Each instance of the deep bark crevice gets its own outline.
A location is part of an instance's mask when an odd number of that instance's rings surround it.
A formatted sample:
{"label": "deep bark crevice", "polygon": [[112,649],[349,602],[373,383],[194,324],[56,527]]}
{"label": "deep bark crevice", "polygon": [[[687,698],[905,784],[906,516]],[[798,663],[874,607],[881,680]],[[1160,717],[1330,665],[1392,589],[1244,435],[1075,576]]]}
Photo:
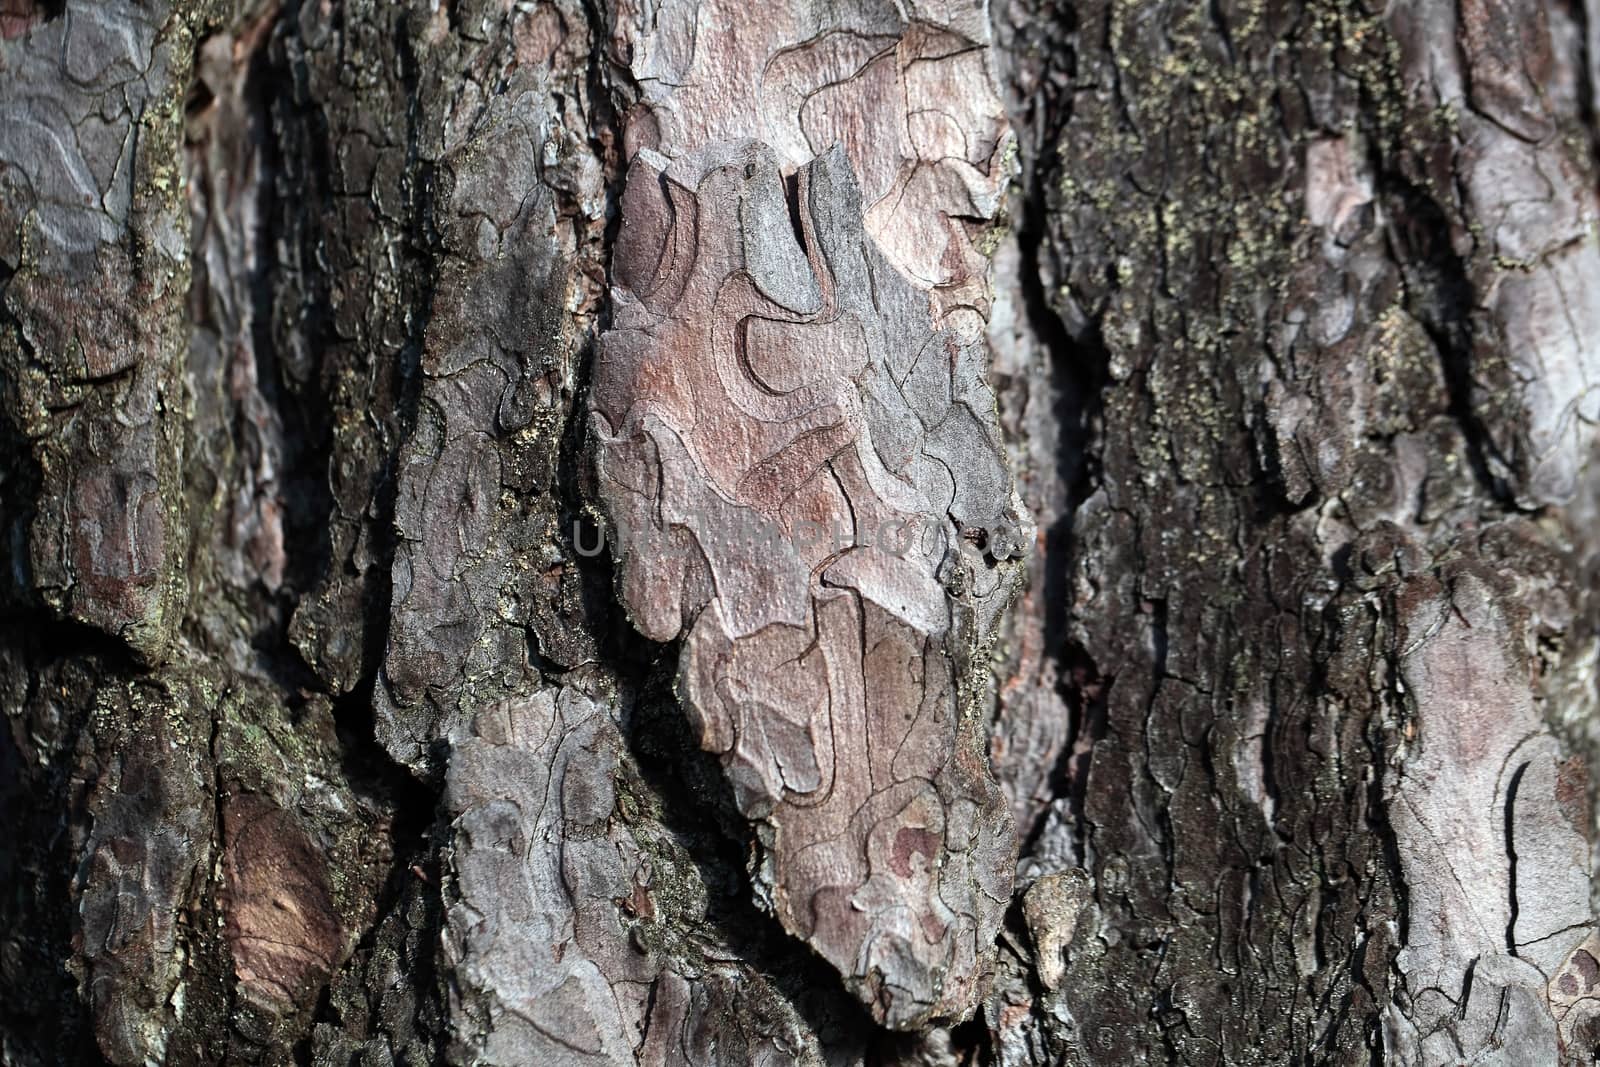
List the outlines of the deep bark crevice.
{"label": "deep bark crevice", "polygon": [[715,756],[701,749],[672,693],[671,676],[676,669],[679,645],[655,646],[635,637],[635,648],[655,652],[650,662],[636,661],[626,688],[636,695],[633,707],[625,712],[624,734],[642,777],[659,800],[661,823],[695,863],[712,905],[703,919],[756,972],[765,977],[820,1034],[832,1029],[892,1041],[880,1032],[858,1001],[844,990],[838,974],[806,946],[793,938],[757,903],[749,867],[757,861],[760,848],[735,803],[733,793]]}
{"label": "deep bark crevice", "polygon": [[1450,246],[1451,225],[1442,207],[1427,192],[1378,160],[1379,195],[1387,206],[1388,230],[1396,259],[1401,266],[1407,307],[1428,332],[1437,350],[1449,396],[1451,415],[1461,429],[1474,477],[1503,510],[1516,510],[1514,493],[1504,478],[1494,471],[1509,469],[1476,403],[1484,391],[1474,378],[1474,333],[1473,314],[1476,298],[1466,265]]}
{"label": "deep bark crevice", "polygon": [[[285,416],[285,441],[300,445],[285,484],[290,523],[288,576],[293,589],[303,593],[312,590],[333,561],[330,522],[334,509],[327,459],[333,444],[334,410],[326,390],[316,387],[322,356],[334,342],[333,312],[320,226],[301,224],[305,213],[332,203],[331,139],[326,118],[309,95],[304,59],[293,26],[301,5],[291,2],[279,16],[261,60],[261,90],[270,113],[271,135],[262,139],[272,178],[263,184],[262,247],[273,249],[257,286],[259,345],[274,369],[271,388],[284,394],[278,405]],[[280,307],[292,299],[293,309]]]}

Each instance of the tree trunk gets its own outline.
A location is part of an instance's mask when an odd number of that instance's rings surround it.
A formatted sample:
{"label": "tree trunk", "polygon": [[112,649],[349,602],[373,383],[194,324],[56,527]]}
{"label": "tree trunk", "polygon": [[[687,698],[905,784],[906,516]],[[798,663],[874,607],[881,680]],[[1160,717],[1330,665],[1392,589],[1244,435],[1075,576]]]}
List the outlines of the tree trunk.
{"label": "tree trunk", "polygon": [[0,793],[12,832],[0,868],[0,1063],[985,1064],[1588,1064],[1600,1057],[1600,950],[1593,865],[1600,550],[1600,247],[1595,174],[1600,18],[1565,0],[1395,0],[1391,4],[644,0],[0,0],[0,499],[5,525]]}

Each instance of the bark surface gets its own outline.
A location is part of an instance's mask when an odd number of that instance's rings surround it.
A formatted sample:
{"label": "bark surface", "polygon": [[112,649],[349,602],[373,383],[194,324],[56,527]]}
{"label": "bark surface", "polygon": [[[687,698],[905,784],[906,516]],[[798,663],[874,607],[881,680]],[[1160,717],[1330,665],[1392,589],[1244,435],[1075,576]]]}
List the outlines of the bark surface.
{"label": "bark surface", "polygon": [[0,0],[0,508],[8,563],[0,580],[0,802],[11,827],[0,871],[0,1063],[633,1064],[661,1065],[1592,1064],[1600,1054],[1593,761],[1599,755],[1600,207],[1596,200],[1600,13],[1579,0],[1216,3],[640,0]]}

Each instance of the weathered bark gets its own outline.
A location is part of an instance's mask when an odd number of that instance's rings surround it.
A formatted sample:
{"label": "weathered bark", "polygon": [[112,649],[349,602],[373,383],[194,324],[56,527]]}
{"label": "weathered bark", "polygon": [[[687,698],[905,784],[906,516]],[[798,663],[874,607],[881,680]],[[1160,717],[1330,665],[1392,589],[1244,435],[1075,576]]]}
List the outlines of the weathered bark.
{"label": "weathered bark", "polygon": [[0,1063],[612,1063],[679,1064],[1593,1063],[1600,1054],[1600,948],[1593,869],[1600,490],[1600,275],[1595,172],[1600,15],[1559,0],[1211,4],[904,1],[418,0],[0,0],[0,497],[6,526],[0,795],[13,832],[0,857]]}

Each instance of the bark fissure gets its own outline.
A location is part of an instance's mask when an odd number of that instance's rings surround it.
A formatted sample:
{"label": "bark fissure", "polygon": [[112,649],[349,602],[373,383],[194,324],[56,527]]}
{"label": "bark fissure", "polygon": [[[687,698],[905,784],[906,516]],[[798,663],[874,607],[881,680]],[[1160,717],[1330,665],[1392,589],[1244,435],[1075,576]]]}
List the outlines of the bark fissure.
{"label": "bark fissure", "polygon": [[1386,174],[1383,159],[1373,161],[1391,199],[1393,216],[1406,220],[1409,231],[1395,233],[1397,256],[1405,266],[1406,303],[1436,345],[1450,399],[1450,409],[1466,441],[1473,474],[1488,493],[1506,510],[1515,510],[1514,494],[1504,479],[1492,473],[1491,462],[1503,470],[1507,462],[1485,428],[1485,415],[1476,408],[1473,398],[1483,392],[1473,376],[1473,329],[1469,315],[1476,302],[1465,263],[1447,244],[1448,225],[1445,213],[1431,197],[1395,173]]}

